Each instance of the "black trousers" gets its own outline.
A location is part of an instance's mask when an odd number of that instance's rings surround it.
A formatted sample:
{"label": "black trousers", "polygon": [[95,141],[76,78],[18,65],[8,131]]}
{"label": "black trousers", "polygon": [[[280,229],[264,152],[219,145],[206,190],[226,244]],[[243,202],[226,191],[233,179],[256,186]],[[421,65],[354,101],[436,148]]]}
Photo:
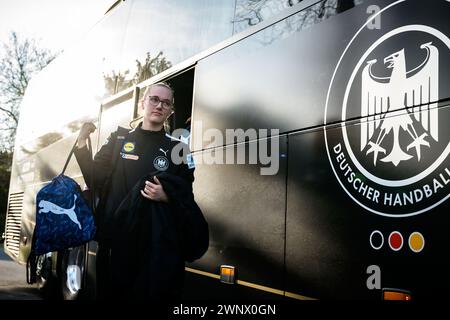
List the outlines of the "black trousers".
{"label": "black trousers", "polygon": [[114,288],[111,274],[111,253],[112,247],[110,241],[103,240],[98,242],[98,246],[96,258],[96,273],[97,295],[97,300],[108,300],[113,298],[113,292]]}
{"label": "black trousers", "polygon": [[136,254],[136,248],[127,245],[120,240],[99,240],[98,245],[96,266],[97,290],[97,300],[131,300],[139,299],[139,295],[135,292],[136,278],[138,274],[138,260]]}
{"label": "black trousers", "polygon": [[[158,262],[156,270],[150,267],[150,248],[140,248],[118,238],[117,240],[107,240],[99,241],[97,253],[96,273],[97,279],[97,299],[102,300],[144,300],[156,302],[172,302],[180,301],[181,297],[181,288],[184,281],[184,266],[180,266],[180,272],[173,273],[168,277],[164,268],[160,268]],[[177,290],[172,289],[176,286]]]}

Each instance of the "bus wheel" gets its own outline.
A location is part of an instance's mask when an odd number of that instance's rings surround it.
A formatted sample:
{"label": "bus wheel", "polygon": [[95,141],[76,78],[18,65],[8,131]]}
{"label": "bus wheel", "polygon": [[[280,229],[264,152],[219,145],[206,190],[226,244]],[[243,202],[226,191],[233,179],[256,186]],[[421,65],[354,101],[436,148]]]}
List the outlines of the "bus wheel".
{"label": "bus wheel", "polygon": [[38,257],[36,267],[36,280],[38,287],[38,289],[42,291],[45,287],[48,282],[51,275],[51,257],[49,257],[47,253]]}
{"label": "bus wheel", "polygon": [[52,273],[52,253],[48,253],[38,257],[36,268],[36,282],[39,290],[44,299],[53,299],[56,297],[57,287],[55,284],[56,280]]}
{"label": "bus wheel", "polygon": [[84,261],[85,249],[83,245],[78,247],[72,248],[64,251],[61,264],[61,289],[62,295],[64,300],[76,300],[80,298],[82,291],[82,286],[84,274]]}

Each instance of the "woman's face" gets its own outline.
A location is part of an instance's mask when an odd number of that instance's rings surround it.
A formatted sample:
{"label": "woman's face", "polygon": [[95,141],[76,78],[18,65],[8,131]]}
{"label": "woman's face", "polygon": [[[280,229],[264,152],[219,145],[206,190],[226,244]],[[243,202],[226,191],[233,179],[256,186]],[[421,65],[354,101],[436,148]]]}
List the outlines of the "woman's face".
{"label": "woman's face", "polygon": [[144,113],[143,115],[146,120],[154,124],[158,125],[163,124],[166,119],[171,115],[173,106],[172,104],[173,98],[171,90],[163,86],[153,86],[144,98],[142,105]]}

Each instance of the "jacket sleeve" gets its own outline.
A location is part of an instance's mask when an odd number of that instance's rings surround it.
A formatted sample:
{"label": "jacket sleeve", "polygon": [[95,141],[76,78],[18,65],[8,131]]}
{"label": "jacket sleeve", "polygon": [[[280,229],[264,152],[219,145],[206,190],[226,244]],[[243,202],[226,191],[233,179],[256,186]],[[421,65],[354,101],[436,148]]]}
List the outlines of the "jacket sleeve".
{"label": "jacket sleeve", "polygon": [[192,198],[184,203],[182,225],[182,239],[184,260],[190,262],[200,258],[205,254],[209,246],[209,230],[208,225],[200,208],[192,197]]}
{"label": "jacket sleeve", "polygon": [[80,149],[76,148],[74,152],[76,159],[79,165],[85,181],[89,188],[93,188],[90,186],[91,180],[91,173],[93,173],[94,185],[101,188],[104,184],[107,178],[110,173],[112,156],[117,135],[115,131],[108,137],[107,141],[95,155],[93,161],[90,157],[90,154],[86,146]]}
{"label": "jacket sleeve", "polygon": [[200,258],[207,250],[209,246],[209,231],[208,224],[200,208],[194,199],[194,195],[192,192],[192,182],[189,182],[182,178],[178,177],[176,178],[172,178],[172,183],[167,183],[166,179],[160,180],[165,182],[165,188],[171,200],[171,205],[174,210],[176,217],[180,243],[184,260],[190,262]]}
{"label": "jacket sleeve", "polygon": [[179,214],[181,225],[181,232],[184,260],[188,262],[192,262],[202,257],[209,247],[209,231],[208,224],[200,208],[194,199],[193,188],[195,165],[193,156],[188,146],[183,149],[183,161],[180,165],[178,176],[182,178],[185,183],[181,183],[178,187],[178,204]]}

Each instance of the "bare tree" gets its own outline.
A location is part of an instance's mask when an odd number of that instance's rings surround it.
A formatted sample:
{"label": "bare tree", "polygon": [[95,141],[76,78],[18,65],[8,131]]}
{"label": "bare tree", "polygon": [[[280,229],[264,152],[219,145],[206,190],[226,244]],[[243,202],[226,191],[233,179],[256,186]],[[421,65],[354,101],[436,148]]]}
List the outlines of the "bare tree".
{"label": "bare tree", "polygon": [[129,87],[139,83],[154,76],[171,67],[173,65],[169,60],[168,61],[161,50],[155,57],[151,57],[150,51],[146,53],[145,60],[142,62],[136,59],[136,70],[133,78],[127,80],[130,70],[120,71],[117,72],[113,70],[110,74],[105,74],[104,77],[105,87],[109,95],[110,94],[114,94]]}
{"label": "bare tree", "polygon": [[12,155],[9,151],[0,151],[0,238],[5,228],[5,222],[7,205],[9,186],[11,169]]}
{"label": "bare tree", "polygon": [[19,107],[29,82],[33,75],[40,71],[52,61],[56,55],[52,53],[47,49],[40,48],[34,39],[22,39],[15,32],[11,32],[9,38],[9,43],[0,43],[0,146],[0,150],[12,150],[19,117]]}
{"label": "bare tree", "polygon": [[134,83],[137,84],[169,68],[172,66],[171,62],[166,59],[162,51],[160,51],[153,59],[148,51],[144,63],[142,63],[138,60],[136,60],[137,68],[134,79]]}
{"label": "bare tree", "polygon": [[132,84],[130,81],[126,80],[127,75],[129,74],[129,70],[126,70],[126,71],[122,73],[121,71],[117,72],[113,70],[111,74],[104,75],[104,78],[105,88],[108,96],[116,93],[123,89],[130,87]]}
{"label": "bare tree", "polygon": [[[329,18],[330,17],[352,8],[363,0],[322,0],[313,5],[302,10],[280,22],[274,24],[258,34],[256,40],[265,46],[272,43],[276,40],[281,39],[295,32],[302,30]],[[281,12],[287,8],[293,7],[304,0],[238,0],[235,18],[233,21],[235,33],[257,24]]]}
{"label": "bare tree", "polygon": [[253,26],[271,17],[288,8],[293,6],[302,1],[303,0],[238,0],[236,4],[236,11],[235,16],[233,21],[234,29],[234,33],[242,31],[248,27]]}

